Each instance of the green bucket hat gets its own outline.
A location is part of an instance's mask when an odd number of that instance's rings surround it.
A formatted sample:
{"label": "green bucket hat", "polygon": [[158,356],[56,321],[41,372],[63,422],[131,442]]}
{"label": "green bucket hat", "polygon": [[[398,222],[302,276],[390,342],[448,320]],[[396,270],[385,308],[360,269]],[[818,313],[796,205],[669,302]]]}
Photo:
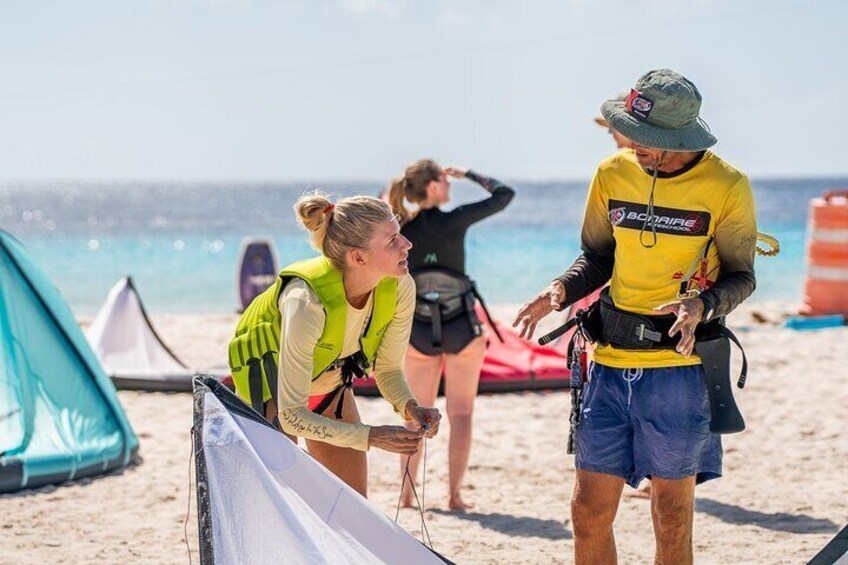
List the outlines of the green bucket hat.
{"label": "green bucket hat", "polygon": [[671,151],[700,151],[712,146],[718,141],[709,131],[699,116],[702,97],[693,83],[681,75],[668,69],[651,70],[641,77],[625,100],[608,100],[601,107],[601,112],[612,128],[637,144],[647,147]]}

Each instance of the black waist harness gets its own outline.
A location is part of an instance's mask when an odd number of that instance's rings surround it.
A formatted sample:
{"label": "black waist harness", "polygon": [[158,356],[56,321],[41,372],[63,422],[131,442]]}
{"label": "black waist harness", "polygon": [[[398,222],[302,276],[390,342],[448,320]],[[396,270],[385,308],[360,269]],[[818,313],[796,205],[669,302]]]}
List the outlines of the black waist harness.
{"label": "black waist harness", "polygon": [[467,275],[439,267],[425,267],[411,272],[416,284],[416,305],[411,336],[411,345],[426,355],[439,355],[443,353],[459,353],[475,338],[482,335],[482,328],[475,309],[475,300],[479,302],[490,325],[499,339],[503,341],[473,281]]}
{"label": "black waist harness", "polygon": [[[619,309],[613,303],[608,289],[604,289],[597,304],[597,323],[601,326],[597,341],[603,344],[610,344],[617,348],[642,350],[649,349],[675,349],[680,339],[679,333],[672,337],[667,334],[676,321],[676,315],[642,315]],[[717,319],[710,322],[699,324],[695,332],[696,340],[706,340],[718,338],[723,334],[721,320]]]}
{"label": "black waist harness", "polygon": [[[592,343],[633,350],[674,349],[680,340],[680,334],[669,337],[668,332],[677,319],[674,315],[653,316],[638,314],[619,309],[613,302],[606,287],[601,293],[600,298],[587,309],[578,311],[575,316],[564,325],[541,338],[538,343],[544,345],[556,339],[573,327],[578,327],[575,337],[579,334]],[[747,358],[737,338],[724,324],[721,318],[710,322],[698,324],[695,333],[695,351],[701,359],[704,371],[711,412],[711,431],[715,433],[734,433],[744,430],[745,423],[733,397],[730,381],[730,342],[735,343],[743,354],[743,363],[737,386],[743,389],[747,378]],[[570,358],[573,340],[569,347]]]}

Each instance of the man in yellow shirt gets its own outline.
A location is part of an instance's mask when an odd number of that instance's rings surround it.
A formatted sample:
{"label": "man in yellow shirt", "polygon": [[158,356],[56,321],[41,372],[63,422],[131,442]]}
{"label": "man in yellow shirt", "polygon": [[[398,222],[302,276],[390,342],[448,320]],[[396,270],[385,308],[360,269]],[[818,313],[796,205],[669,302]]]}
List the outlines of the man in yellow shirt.
{"label": "man in yellow shirt", "polygon": [[582,254],[572,266],[519,312],[515,322],[524,337],[531,337],[540,318],[571,304],[609,281],[610,288],[601,295],[598,342],[575,434],[577,480],[572,503],[576,563],[616,563],[613,522],[625,482],[636,488],[642,479],[650,476],[657,563],[691,564],[695,484],[721,476],[721,436],[711,432],[710,404],[700,358],[693,353],[697,340],[751,294],[756,286],[753,268],[757,232],[752,194],[747,177],[706,149],[717,143],[699,116],[701,96],[694,84],[678,73],[663,68],[645,73],[624,101],[606,101],[601,112],[612,128],[630,140],[630,149],[602,161],[592,181],[581,232]]}

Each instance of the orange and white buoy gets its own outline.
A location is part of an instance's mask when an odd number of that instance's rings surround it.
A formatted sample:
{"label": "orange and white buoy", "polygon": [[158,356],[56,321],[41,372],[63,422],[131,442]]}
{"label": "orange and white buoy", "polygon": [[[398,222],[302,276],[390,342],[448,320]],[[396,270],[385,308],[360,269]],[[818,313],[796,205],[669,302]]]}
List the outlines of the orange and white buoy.
{"label": "orange and white buoy", "polygon": [[809,316],[840,314],[848,317],[848,190],[827,191],[822,197],[811,199],[808,233],[808,257],[807,274],[804,291],[804,304],[800,310],[801,314]]}

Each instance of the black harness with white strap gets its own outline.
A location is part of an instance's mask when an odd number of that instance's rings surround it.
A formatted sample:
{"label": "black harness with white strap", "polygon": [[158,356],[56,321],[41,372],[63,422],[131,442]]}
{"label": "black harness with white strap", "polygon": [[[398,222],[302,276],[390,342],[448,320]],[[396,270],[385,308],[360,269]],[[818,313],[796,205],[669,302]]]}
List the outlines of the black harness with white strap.
{"label": "black harness with white strap", "polygon": [[[569,349],[573,348],[573,341],[579,335],[591,342],[601,345],[611,345],[617,348],[635,350],[674,349],[680,340],[680,335],[669,336],[668,332],[677,319],[674,315],[651,316],[633,313],[615,307],[607,288],[601,292],[600,298],[585,310],[581,310],[564,325],[539,339],[541,345],[547,344],[561,336],[575,326],[579,328],[572,339]],[[695,351],[701,359],[710,403],[712,432],[726,434],[739,432],[745,429],[745,423],[733,396],[731,384],[730,355],[730,342],[735,343],[742,352],[743,362],[737,385],[740,389],[744,387],[747,379],[747,359],[739,341],[730,329],[725,326],[723,318],[698,325],[695,332]]]}

